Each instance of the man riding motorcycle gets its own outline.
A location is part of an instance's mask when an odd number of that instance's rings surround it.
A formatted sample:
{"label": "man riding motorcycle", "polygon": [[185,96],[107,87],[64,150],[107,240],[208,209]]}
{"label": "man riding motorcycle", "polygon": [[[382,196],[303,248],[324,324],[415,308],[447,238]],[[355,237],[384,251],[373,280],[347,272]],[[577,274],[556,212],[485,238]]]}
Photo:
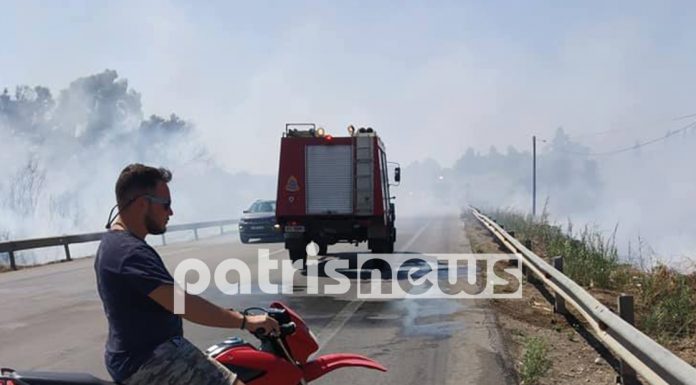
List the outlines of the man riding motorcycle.
{"label": "man riding motorcycle", "polygon": [[94,261],[99,293],[109,325],[109,331],[105,355],[106,366],[114,381],[128,385],[186,383],[243,385],[233,372],[207,356],[183,337],[182,318],[206,326],[245,329],[252,332],[262,329],[271,333],[279,333],[279,325],[274,319],[265,315],[244,315],[236,311],[221,308],[198,296],[185,294],[185,314],[174,314],[174,280],[156,251],[144,241],[147,234],[164,234],[169,217],[173,215],[170,192],[168,186],[172,176],[169,170],[132,163],[121,171],[115,188],[118,212],[112,223],[111,214],[107,225],[108,231],[102,239]]}

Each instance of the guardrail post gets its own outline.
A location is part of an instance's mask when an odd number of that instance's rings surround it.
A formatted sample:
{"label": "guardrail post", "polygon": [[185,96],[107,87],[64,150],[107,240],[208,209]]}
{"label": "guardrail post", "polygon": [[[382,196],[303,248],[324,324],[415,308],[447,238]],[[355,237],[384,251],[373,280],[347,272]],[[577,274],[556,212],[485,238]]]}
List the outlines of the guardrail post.
{"label": "guardrail post", "polygon": [[[528,271],[526,263],[522,263],[522,272],[523,276],[527,277]],[[522,243],[526,248],[531,250],[531,241],[529,240],[524,240]]]}
{"label": "guardrail post", "polygon": [[[619,316],[624,320],[631,325],[634,325],[635,320],[634,315],[634,299],[632,295],[622,294],[617,298],[617,304]],[[620,360],[619,370],[620,382],[623,385],[638,385],[639,383],[634,369],[632,368],[622,360]]]}
{"label": "guardrail post", "polygon": [[[533,284],[537,283],[537,280],[532,270],[528,268],[526,263],[523,263],[522,267],[523,271],[523,273],[528,283]],[[524,246],[531,251],[533,251],[532,248],[532,241],[528,239],[523,242]]]}
{"label": "guardrail post", "polygon": [[66,256],[66,260],[69,261],[71,261],[72,260],[69,247],[69,243],[68,242],[64,242],[63,244]]}
{"label": "guardrail post", "polygon": [[194,233],[195,240],[199,240],[198,231],[198,230],[199,229],[195,228],[193,229]]}
{"label": "guardrail post", "polygon": [[10,250],[9,253],[10,268],[13,270],[17,270],[17,268],[15,258],[14,251]]}
{"label": "guardrail post", "polygon": [[[515,259],[510,259],[508,262],[508,266],[512,266],[516,267],[520,266],[521,263],[523,268],[524,268],[524,264],[522,263],[521,259],[517,258]],[[515,238],[515,232],[513,231],[509,231],[508,234],[510,234],[511,237]]]}
{"label": "guardrail post", "polygon": [[164,232],[161,236],[162,238],[162,245],[166,245],[166,240]]}
{"label": "guardrail post", "polygon": [[[566,314],[567,310],[565,304],[565,299],[558,293],[554,293],[554,311],[559,314]],[[557,256],[552,258],[553,265],[556,270],[562,273],[563,271],[563,256]]]}
{"label": "guardrail post", "polygon": [[[508,261],[508,266],[512,266],[516,267],[519,265],[520,261],[519,259],[512,259]],[[509,233],[511,237],[515,238],[515,231],[508,231],[508,235]]]}
{"label": "guardrail post", "polygon": [[532,241],[528,239],[526,240],[524,240],[523,245],[528,249],[531,251],[532,251]]}

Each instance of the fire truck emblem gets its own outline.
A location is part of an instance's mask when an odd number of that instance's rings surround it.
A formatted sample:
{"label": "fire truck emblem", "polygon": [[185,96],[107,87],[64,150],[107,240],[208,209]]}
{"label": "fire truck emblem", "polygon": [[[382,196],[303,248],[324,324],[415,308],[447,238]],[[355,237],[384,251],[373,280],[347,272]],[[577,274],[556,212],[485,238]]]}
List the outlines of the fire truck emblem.
{"label": "fire truck emblem", "polygon": [[286,191],[291,192],[298,192],[300,189],[299,184],[297,180],[294,176],[290,176],[285,187]]}

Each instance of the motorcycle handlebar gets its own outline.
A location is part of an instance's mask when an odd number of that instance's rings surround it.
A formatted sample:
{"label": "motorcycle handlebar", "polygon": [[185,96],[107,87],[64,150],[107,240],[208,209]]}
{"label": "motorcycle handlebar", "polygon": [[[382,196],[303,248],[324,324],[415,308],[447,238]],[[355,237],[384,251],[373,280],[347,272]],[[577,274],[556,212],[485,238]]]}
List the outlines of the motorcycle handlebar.
{"label": "motorcycle handlebar", "polygon": [[[280,335],[277,337],[282,337],[293,334],[296,329],[296,325],[293,321],[280,326]],[[253,333],[256,337],[260,339],[264,338],[268,336],[264,328],[257,328]]]}
{"label": "motorcycle handlebar", "polygon": [[290,323],[283,325],[280,326],[281,332],[281,336],[283,336],[290,335],[294,333],[296,329],[296,325],[294,322],[290,322]]}
{"label": "motorcycle handlebar", "polygon": [[[296,324],[292,322],[290,317],[288,313],[284,309],[268,308],[267,309],[261,308],[249,308],[244,311],[244,315],[248,315],[250,311],[256,310],[263,311],[270,317],[276,320],[280,327],[280,335],[277,337],[281,337],[293,334],[296,329]],[[268,336],[264,328],[258,328],[252,333],[259,339],[263,338]]]}

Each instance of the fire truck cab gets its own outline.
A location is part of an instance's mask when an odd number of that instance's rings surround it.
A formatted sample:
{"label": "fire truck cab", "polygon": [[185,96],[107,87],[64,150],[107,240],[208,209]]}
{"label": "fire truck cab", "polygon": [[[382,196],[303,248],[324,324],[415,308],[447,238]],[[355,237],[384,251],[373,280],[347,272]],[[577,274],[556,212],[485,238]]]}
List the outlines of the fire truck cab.
{"label": "fire truck cab", "polygon": [[390,185],[385,147],[381,139],[372,128],[360,128],[348,127],[348,137],[334,137],[312,123],[286,124],[286,129],[281,141],[276,208],[276,220],[284,234],[285,245],[293,261],[300,259],[306,261],[306,246],[313,241],[319,246],[319,255],[326,255],[328,246],[340,242],[353,243],[368,242],[368,248],[375,253],[393,253],[396,238],[394,197],[390,197],[390,187],[400,183],[400,168],[397,163],[394,172],[394,184]]}

